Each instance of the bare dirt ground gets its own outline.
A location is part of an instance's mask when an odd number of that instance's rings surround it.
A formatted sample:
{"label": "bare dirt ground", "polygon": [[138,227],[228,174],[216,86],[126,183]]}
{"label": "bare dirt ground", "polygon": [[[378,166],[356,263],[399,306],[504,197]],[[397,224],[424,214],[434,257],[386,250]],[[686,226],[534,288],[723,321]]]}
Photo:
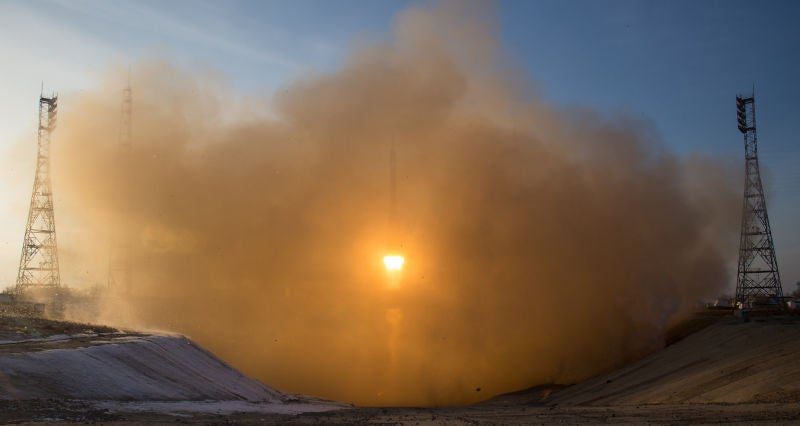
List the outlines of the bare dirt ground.
{"label": "bare dirt ground", "polygon": [[11,354],[35,352],[56,349],[73,349],[122,341],[130,337],[140,337],[146,335],[141,333],[119,330],[111,327],[63,321],[57,321],[39,318],[11,317],[0,316],[0,356]]}
{"label": "bare dirt ground", "polygon": [[65,321],[58,321],[41,318],[36,318],[9,316],[0,316],[0,341],[16,341],[40,338],[46,338],[58,335],[91,334],[109,334],[119,331],[111,327],[99,325],[78,323]]}
{"label": "bare dirt ground", "polygon": [[800,404],[709,404],[653,405],[613,407],[555,407],[537,406],[491,407],[479,406],[448,408],[360,408],[320,413],[308,413],[296,415],[249,413],[221,415],[217,414],[190,415],[178,413],[166,414],[157,413],[117,412],[96,408],[92,403],[81,401],[36,400],[32,401],[0,401],[0,423],[59,422],[172,423],[212,424],[227,423],[292,424],[452,424],[618,424],[630,423],[637,424],[796,424],[800,419]]}

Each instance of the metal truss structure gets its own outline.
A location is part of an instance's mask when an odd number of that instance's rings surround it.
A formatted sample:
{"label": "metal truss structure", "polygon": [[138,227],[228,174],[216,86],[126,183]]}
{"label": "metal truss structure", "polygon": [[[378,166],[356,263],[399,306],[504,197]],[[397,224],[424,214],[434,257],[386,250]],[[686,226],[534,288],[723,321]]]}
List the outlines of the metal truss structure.
{"label": "metal truss structure", "polygon": [[736,301],[745,306],[760,298],[783,298],[781,282],[767,210],[766,201],[759,169],[754,96],[736,96],[738,130],[743,134],[745,150],[745,178],[741,233],[737,277]]}
{"label": "metal truss structure", "polygon": [[[109,253],[108,280],[108,287],[116,291],[130,292],[130,284],[131,278],[129,261],[130,247],[128,239],[125,232],[112,232]],[[127,85],[123,90],[122,105],[121,109],[119,135],[119,163],[123,167],[131,154],[132,136],[132,91],[129,80]],[[125,166],[123,172],[131,172]],[[117,206],[119,211],[123,211],[122,206]],[[122,203],[122,200],[115,200]]]}
{"label": "metal truss structure", "polygon": [[50,171],[50,146],[51,134],[56,127],[57,109],[57,96],[47,97],[41,95],[39,102],[38,148],[35,177],[22,249],[17,279],[15,288],[17,292],[23,292],[32,288],[60,288],[61,284]]}

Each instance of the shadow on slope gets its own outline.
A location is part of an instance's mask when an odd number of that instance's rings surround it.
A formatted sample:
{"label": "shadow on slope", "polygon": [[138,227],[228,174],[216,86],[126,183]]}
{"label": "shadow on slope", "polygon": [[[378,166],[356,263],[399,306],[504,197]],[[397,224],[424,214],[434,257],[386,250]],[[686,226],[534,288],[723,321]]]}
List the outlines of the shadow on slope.
{"label": "shadow on slope", "polygon": [[596,405],[601,406],[649,404],[799,402],[800,398],[800,356],[800,317],[794,316],[760,317],[747,324],[732,316],[730,310],[711,310],[675,325],[665,334],[665,348],[629,365],[574,385],[547,384],[497,396],[480,404],[496,406]]}
{"label": "shadow on slope", "polygon": [[760,317],[746,324],[736,317],[726,317],[672,345],[628,366],[572,386],[549,398],[546,404],[561,405],[622,405],[655,404],[797,402],[800,398],[800,328],[800,317],[794,316]]}

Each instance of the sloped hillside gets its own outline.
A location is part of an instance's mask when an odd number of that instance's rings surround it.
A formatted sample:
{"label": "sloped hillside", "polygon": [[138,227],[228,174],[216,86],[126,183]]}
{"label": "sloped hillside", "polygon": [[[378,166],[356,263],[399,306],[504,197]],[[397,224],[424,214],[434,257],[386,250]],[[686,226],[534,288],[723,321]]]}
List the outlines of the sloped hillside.
{"label": "sloped hillside", "polygon": [[[86,347],[47,349],[47,343],[57,346],[72,343],[67,335],[60,339],[49,338],[32,350],[0,355],[0,399],[30,399],[47,398],[101,400],[150,400],[165,401],[188,400],[220,400],[279,401],[285,398],[283,394],[243,375],[185,337],[150,335],[106,338],[77,337]],[[35,341],[18,342],[14,346],[25,345],[30,348]]]}
{"label": "sloped hillside", "polygon": [[556,392],[547,399],[547,404],[604,406],[650,404],[790,402],[800,402],[800,320],[796,317],[757,318],[747,324],[734,317],[726,318],[630,366],[605,374]]}

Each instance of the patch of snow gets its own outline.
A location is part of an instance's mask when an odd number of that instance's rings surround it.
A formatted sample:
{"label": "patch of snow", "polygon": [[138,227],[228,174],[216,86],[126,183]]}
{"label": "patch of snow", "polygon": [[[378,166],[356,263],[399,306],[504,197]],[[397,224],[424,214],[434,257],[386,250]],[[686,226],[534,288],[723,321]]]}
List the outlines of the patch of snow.
{"label": "patch of snow", "polygon": [[113,412],[147,412],[183,416],[190,414],[218,414],[225,415],[237,413],[262,413],[294,415],[309,412],[322,412],[350,408],[349,406],[332,403],[281,403],[238,401],[183,401],[173,402],[153,401],[131,402],[109,401],[103,401],[93,404],[95,407]]}
{"label": "patch of snow", "polygon": [[[145,336],[122,336],[120,337],[111,337],[111,341],[115,343],[121,343],[141,341]],[[94,340],[91,342],[99,344],[109,343],[109,340]]]}
{"label": "patch of snow", "polygon": [[290,397],[245,376],[185,337],[145,336],[115,339],[108,343],[74,349],[57,349],[0,355],[0,399],[37,399],[41,398],[140,401],[231,400],[280,403]]}
{"label": "patch of snow", "polygon": [[60,335],[54,335],[43,338],[33,338],[18,340],[0,340],[0,345],[27,343],[50,342],[56,342],[70,340],[73,336],[58,334]]}

